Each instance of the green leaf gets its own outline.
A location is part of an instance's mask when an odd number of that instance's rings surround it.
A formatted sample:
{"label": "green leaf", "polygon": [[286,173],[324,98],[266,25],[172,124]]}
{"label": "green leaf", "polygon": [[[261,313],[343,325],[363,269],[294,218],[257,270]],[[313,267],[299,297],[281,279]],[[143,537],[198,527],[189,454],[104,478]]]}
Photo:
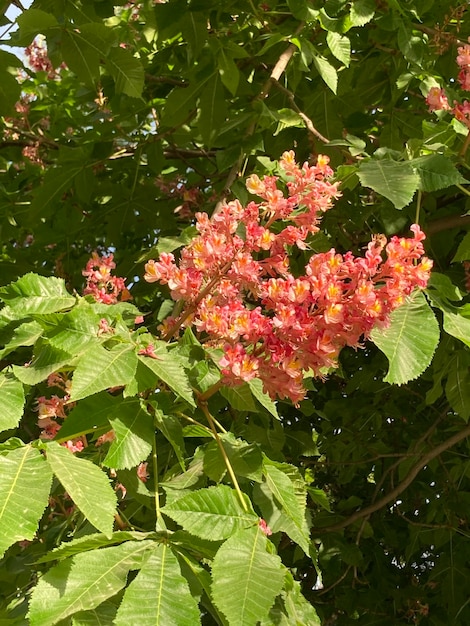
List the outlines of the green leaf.
{"label": "green leaf", "polygon": [[420,178],[413,168],[410,162],[399,162],[388,159],[379,160],[377,159],[369,159],[371,160],[361,162],[358,171],[358,175],[362,185],[370,188],[389,199],[394,205],[396,209],[401,209],[410,203],[413,198],[415,191],[419,188]]}
{"label": "green leaf", "polygon": [[47,443],[47,460],[51,469],[82,513],[96,528],[107,536],[111,538],[116,509],[117,497],[111,486],[108,478],[102,470],[89,460],[79,458],[74,455],[66,448],[61,446],[56,442],[52,441]]}
{"label": "green leaf", "polygon": [[76,612],[93,609],[112,596],[125,586],[129,570],[139,568],[146,553],[153,542],[145,541],[141,542],[127,542],[120,545],[87,552],[61,562],[41,576],[31,596],[29,616],[31,626],[53,626]]}
{"label": "green leaf", "polygon": [[281,592],[284,580],[285,572],[280,557],[268,551],[268,541],[259,527],[238,531],[227,540],[218,551],[213,561],[212,570],[213,581],[212,588],[212,596],[214,603],[225,615],[231,625],[244,626],[255,626],[258,622],[266,617],[275,599]]}
{"label": "green leaf", "polygon": [[100,319],[100,316],[93,312],[92,307],[83,300],[79,305],[75,306],[69,313],[50,315],[46,318],[36,318],[43,326],[47,337],[51,345],[70,354],[74,355],[78,354],[88,348],[93,341],[97,343]]}
{"label": "green leaf", "polygon": [[470,355],[464,349],[457,352],[449,365],[449,372],[445,389],[446,396],[448,401],[454,410],[467,422],[470,416]]}
{"label": "green leaf", "polygon": [[231,407],[237,410],[244,411],[256,412],[257,408],[254,402],[250,387],[247,383],[242,383],[241,385],[237,385],[233,387],[222,387],[220,391],[221,395],[228,401]]}
{"label": "green leaf", "polygon": [[263,391],[263,384],[261,380],[257,378],[255,378],[248,381],[248,385],[250,389],[252,394],[265,409],[272,415],[279,420],[279,415],[277,409],[276,403],[272,400],[268,394]]}
{"label": "green leaf", "polygon": [[164,507],[162,512],[182,526],[185,530],[199,537],[213,541],[227,538],[239,529],[248,527],[257,523],[258,519],[252,508],[248,498],[243,496],[248,510],[242,509],[236,491],[225,485],[201,489],[190,493]]}
{"label": "green leaf", "polygon": [[275,498],[280,505],[284,514],[293,522],[293,526],[290,524],[284,528],[281,526],[282,530],[288,534],[292,540],[299,544],[308,556],[309,550],[309,532],[305,516],[306,498],[306,491],[305,487],[303,501],[299,503],[298,493],[294,490],[294,485],[288,476],[274,465],[269,464],[265,464],[264,471],[267,485]]}
{"label": "green leaf", "polygon": [[106,624],[114,624],[114,621],[118,607],[114,601],[109,600],[102,603],[94,609],[89,611],[80,611],[72,616],[72,626],[102,626]]}
{"label": "green leaf", "polygon": [[155,352],[158,358],[156,359],[141,355],[138,357],[141,362],[156,375],[158,379],[162,381],[179,396],[193,406],[196,406],[187,374],[175,355],[167,351],[166,346],[163,342],[156,342],[155,348]]}
{"label": "green leaf", "polygon": [[[17,80],[9,72],[2,69],[0,76],[0,106],[4,115],[14,111],[14,106],[19,100],[21,92],[21,88]],[[0,63],[2,64],[2,68],[5,68],[4,58],[3,54],[0,54]],[[21,65],[18,61],[16,65]]]}
{"label": "green leaf", "polygon": [[205,83],[210,77],[209,75],[203,82],[195,80],[186,87],[177,87],[171,91],[168,97],[166,98],[162,116],[162,122],[167,126],[176,126],[182,123],[196,107],[197,99],[202,88]]}
{"label": "green leaf", "polygon": [[313,61],[317,70],[321,77],[334,94],[336,94],[337,88],[337,82],[338,78],[336,69],[323,57],[316,55],[313,57]]}
{"label": "green leaf", "polygon": [[283,594],[284,605],[289,619],[289,624],[294,624],[297,626],[321,626],[320,618],[311,603],[307,601],[301,592],[301,587],[299,582],[293,579],[292,573],[288,572],[286,576],[285,592]]}
{"label": "green leaf", "polygon": [[24,446],[0,455],[0,559],[8,547],[17,541],[24,540],[32,540],[35,535],[39,521],[47,505],[52,481],[52,475],[44,458],[39,451],[29,446]]}
{"label": "green leaf", "polygon": [[[262,454],[257,444],[249,444],[241,439],[237,439],[232,433],[225,433],[218,436],[221,442],[235,474],[261,483],[262,477]],[[208,444],[205,450],[204,463],[204,469],[207,475],[214,481],[219,482],[226,473],[227,469],[218,444],[214,441]]]}
{"label": "green leaf", "polygon": [[142,624],[151,624],[157,626],[195,626],[201,623],[199,609],[197,603],[191,594],[187,581],[182,575],[178,561],[168,544],[159,544],[153,550],[139,573],[126,590],[114,624],[118,626],[128,626],[137,620]]}
{"label": "green leaf", "polygon": [[212,146],[226,117],[226,113],[225,98],[220,75],[216,72],[207,83],[202,90],[200,98],[200,108],[198,125],[203,141],[208,147]]}
{"label": "green leaf", "polygon": [[129,50],[117,47],[111,49],[106,58],[106,65],[115,82],[115,86],[117,93],[123,93],[131,97],[137,98],[141,98],[144,85],[144,70],[141,62]]}
{"label": "green leaf", "polygon": [[[44,177],[43,184],[35,189],[31,209],[32,217],[36,220],[46,217],[53,213],[54,209],[61,201],[64,195],[72,188],[76,177],[84,168],[84,163],[69,163],[65,166],[51,167],[47,171]],[[54,279],[58,281],[63,279]]]}
{"label": "green leaf", "polygon": [[178,418],[172,415],[166,415],[157,408],[155,411],[155,424],[170,444],[175,452],[179,463],[183,472],[185,471],[185,447],[182,427]]}
{"label": "green leaf", "polygon": [[363,26],[369,22],[370,22],[374,15],[376,7],[376,3],[375,0],[356,0],[351,4],[350,17],[351,21],[351,25],[356,27]]}
{"label": "green leaf", "polygon": [[50,345],[48,341],[40,339],[36,344],[34,357],[32,361],[29,365],[21,366],[13,366],[13,373],[23,383],[29,385],[34,385],[45,380],[51,373],[55,372],[65,365],[69,364],[71,359],[71,355]]}
{"label": "green leaf", "polygon": [[99,77],[99,73],[100,55],[94,48],[87,45],[79,31],[71,30],[64,30],[62,34],[61,47],[63,57],[65,62],[72,72],[87,85],[93,87]]}
{"label": "green leaf", "polygon": [[335,32],[329,31],[326,38],[328,46],[332,54],[347,67],[349,67],[350,60],[351,54],[351,44],[349,38],[345,36]]}
{"label": "green leaf", "polygon": [[288,6],[290,11],[297,19],[306,21],[314,19],[316,15],[316,11],[312,8],[307,0],[288,0]]}
{"label": "green leaf", "polygon": [[80,359],[74,373],[71,391],[71,400],[75,401],[97,393],[105,389],[118,386],[126,386],[134,377],[137,366],[137,359],[133,345],[126,343],[116,345],[109,350],[101,346],[95,346],[83,355]]}
{"label": "green leaf", "polygon": [[221,48],[218,54],[217,60],[219,72],[223,84],[234,97],[238,88],[240,77],[240,73],[237,66],[231,57],[225,54],[223,48]]}
{"label": "green leaf", "polygon": [[451,262],[456,262],[461,261],[470,260],[470,232],[468,232],[460,243],[456,253]]}
{"label": "green leaf", "polygon": [[105,466],[117,469],[129,469],[136,466],[147,458],[152,449],[154,435],[153,418],[138,400],[132,399],[120,403],[118,410],[108,419],[115,434],[115,439],[111,444],[108,453],[103,462]]}
{"label": "green leaf", "polygon": [[83,399],[76,404],[63,423],[56,439],[60,443],[90,433],[102,433],[110,430],[109,416],[119,412],[119,407],[122,402],[122,397],[116,397],[107,392],[101,392],[90,397]]}
{"label": "green leaf", "polygon": [[58,27],[58,22],[52,13],[43,11],[35,8],[31,8],[21,12],[16,21],[19,27],[19,32],[15,39],[15,45],[20,46],[28,46],[35,37],[39,34],[47,34],[47,31],[51,28]]}
{"label": "green leaf", "polygon": [[445,332],[455,337],[470,347],[470,319],[466,318],[459,314],[445,309],[444,314],[443,329],[444,327]]}
{"label": "green leaf", "polygon": [[429,365],[439,341],[439,325],[422,292],[416,290],[401,307],[392,312],[390,327],[383,329],[375,328],[371,334],[371,339],[387,357],[389,361],[389,370],[383,381],[400,385],[418,377]]}
{"label": "green leaf", "polygon": [[112,545],[119,544],[129,541],[141,541],[152,538],[155,539],[155,533],[145,533],[133,531],[116,531],[109,537],[102,534],[95,533],[91,535],[87,535],[63,543],[58,547],[50,551],[44,556],[37,560],[37,563],[44,563],[67,558],[89,551],[94,550]]}
{"label": "green leaf", "polygon": [[26,322],[15,328],[11,334],[11,338],[4,340],[5,346],[3,350],[0,350],[0,358],[1,358],[14,351],[19,347],[33,345],[40,338],[44,331],[43,327],[38,322],[32,321],[34,322]]}
{"label": "green leaf", "polygon": [[1,399],[0,424],[0,432],[11,429],[16,428],[23,414],[23,410],[25,399],[23,384],[8,373],[0,372],[0,395]]}
{"label": "green leaf", "polygon": [[113,29],[99,23],[90,23],[86,24],[80,24],[80,28],[63,31],[61,46],[63,57],[68,66],[83,82],[89,86],[94,87],[100,76],[100,63],[102,58],[106,58],[109,52],[111,46],[115,40],[115,34]]}
{"label": "green leaf", "polygon": [[433,154],[424,156],[411,160],[410,163],[417,172],[420,178],[420,183],[419,188],[423,191],[431,192],[459,184],[463,184],[468,182],[460,173],[453,164],[450,159],[440,154]]}
{"label": "green leaf", "polygon": [[39,314],[52,313],[71,308],[75,303],[76,299],[67,292],[64,280],[60,278],[52,277],[44,277],[33,273],[29,273],[7,286],[0,288],[0,299],[7,304],[12,310],[23,318],[30,314]]}

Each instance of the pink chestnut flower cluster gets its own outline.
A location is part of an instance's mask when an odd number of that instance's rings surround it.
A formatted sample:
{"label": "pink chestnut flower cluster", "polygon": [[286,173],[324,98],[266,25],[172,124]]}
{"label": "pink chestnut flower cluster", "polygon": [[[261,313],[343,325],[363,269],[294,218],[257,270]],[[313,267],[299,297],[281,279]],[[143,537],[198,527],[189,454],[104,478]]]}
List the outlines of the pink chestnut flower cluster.
{"label": "pink chestnut flower cluster", "polygon": [[423,241],[425,237],[418,225],[412,225],[413,238],[393,237],[388,243],[384,236],[376,236],[368,245],[364,258],[331,250],[311,256],[302,275],[294,276],[290,270],[289,255],[292,248],[308,249],[307,237],[317,231],[320,218],[340,195],[336,184],[329,181],[333,173],[326,156],[319,156],[316,165],[296,164],[294,152],[283,153],[280,163],[284,192],[277,176],[248,177],[247,189],[261,199],[244,207],[236,200],[225,204],[210,218],[204,212],[196,215],[198,234],[182,252],[179,261],[170,253],[162,253],[158,261],[150,260],[145,267],[145,280],[168,285],[173,299],[184,303],[180,318],[166,318],[162,326],[164,336],[171,339],[182,326],[193,326],[206,345],[224,349],[220,363],[224,384],[234,385],[256,378],[261,379],[265,391],[273,398],[289,398],[297,405],[305,396],[304,375],[324,376],[328,369],[336,366],[340,350],[346,346],[358,347],[374,327],[388,324],[390,314],[416,288],[425,288],[433,263],[424,256]]}
{"label": "pink chestnut flower cluster", "polygon": [[[426,98],[427,104],[431,112],[442,110],[451,112],[455,118],[466,125],[470,130],[470,104],[466,99],[461,103],[454,101],[453,106],[450,105],[449,101],[444,89],[437,87],[432,87],[429,92]],[[470,91],[470,45],[466,44],[458,48],[458,54],[456,61],[460,69],[458,76],[458,80],[463,91]]]}
{"label": "pink chestnut flower cluster", "polygon": [[82,275],[86,278],[86,285],[83,291],[83,295],[90,295],[98,302],[106,304],[114,304],[119,301],[126,301],[132,298],[130,293],[126,287],[124,278],[113,276],[112,273],[116,266],[113,260],[113,254],[100,256],[95,250],[87,263],[85,270],[82,271]]}

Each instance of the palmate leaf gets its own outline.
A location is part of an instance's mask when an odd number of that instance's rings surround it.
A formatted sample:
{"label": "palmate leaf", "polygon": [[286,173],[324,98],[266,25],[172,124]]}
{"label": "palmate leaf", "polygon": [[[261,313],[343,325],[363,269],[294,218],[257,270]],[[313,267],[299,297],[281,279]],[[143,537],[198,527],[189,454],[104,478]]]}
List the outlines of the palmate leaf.
{"label": "palmate leaf", "polygon": [[258,526],[253,528],[241,530],[230,537],[219,549],[214,559],[212,569],[213,582],[212,587],[212,598],[215,605],[225,614],[231,626],[254,626],[267,616],[276,596],[280,594],[284,582],[285,572],[279,556],[268,552],[268,540]]}
{"label": "palmate leaf", "polygon": [[145,541],[141,542],[127,542],[120,545],[87,552],[62,561],[41,577],[32,594],[29,612],[30,626],[52,626],[74,613],[93,609],[112,596],[125,586],[129,570],[141,568],[143,557],[154,542]]}
{"label": "palmate leaf", "polygon": [[157,626],[195,626],[200,623],[200,614],[197,603],[191,594],[187,581],[182,575],[178,561],[170,546],[162,543],[156,546],[150,555],[139,573],[126,590],[122,603],[118,611],[114,625],[119,626],[128,626],[133,623],[150,624]]}
{"label": "palmate leaf", "polygon": [[406,303],[392,313],[390,327],[383,329],[374,329],[370,338],[387,357],[389,361],[389,370],[383,381],[400,385],[416,378],[427,368],[431,361],[439,341],[439,325],[424,296],[420,291],[416,291],[407,299]]}
{"label": "palmate leaf", "polygon": [[23,410],[25,399],[23,384],[8,373],[0,372],[0,395],[1,399],[0,418],[0,432],[9,429],[15,428],[23,415]]}
{"label": "palmate leaf", "polygon": [[220,485],[216,487],[211,487],[192,492],[164,507],[161,511],[182,526],[187,531],[199,537],[213,541],[224,539],[232,535],[235,531],[255,525],[258,519],[251,506],[249,499],[244,495],[247,511],[242,508],[235,490],[225,485]]}
{"label": "palmate leaf", "polygon": [[52,441],[47,444],[47,460],[50,467],[77,506],[90,523],[107,536],[111,538],[117,502],[116,494],[110,485],[108,477],[100,468],[90,461],[76,457],[65,448],[60,446],[57,442]]}
{"label": "palmate leaf", "polygon": [[74,373],[71,392],[71,400],[75,401],[112,387],[126,385],[133,379],[137,366],[137,357],[133,346],[126,343],[121,343],[108,350],[102,346],[95,346],[84,354],[80,360]]}
{"label": "palmate leaf", "polygon": [[151,452],[154,436],[153,418],[137,399],[131,399],[121,403],[116,411],[109,418],[110,425],[115,434],[115,438],[102,464],[115,469],[130,469],[146,459]]}
{"label": "palmate leaf", "polygon": [[33,539],[37,529],[38,523],[47,505],[52,481],[52,474],[40,452],[30,446],[23,446],[0,456],[0,559],[7,548],[17,541]]}
{"label": "palmate leaf", "polygon": [[29,273],[7,286],[0,288],[0,299],[16,312],[20,314],[22,318],[30,314],[39,314],[52,313],[67,309],[73,306],[76,300],[75,297],[69,294],[66,289],[64,279],[53,277],[44,277],[33,273]]}
{"label": "palmate leaf", "polygon": [[372,188],[373,190],[389,199],[394,205],[396,209],[401,209],[410,203],[420,183],[420,178],[409,162],[399,162],[389,159],[371,159],[362,161],[357,173],[363,186]]}

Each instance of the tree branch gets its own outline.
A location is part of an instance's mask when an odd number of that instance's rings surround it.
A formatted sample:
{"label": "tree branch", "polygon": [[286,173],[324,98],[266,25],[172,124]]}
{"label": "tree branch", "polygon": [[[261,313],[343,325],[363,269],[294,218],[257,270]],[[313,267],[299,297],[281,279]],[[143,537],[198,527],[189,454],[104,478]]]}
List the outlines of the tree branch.
{"label": "tree branch", "polygon": [[293,93],[282,85],[279,81],[273,79],[272,84],[286,95],[290,102],[293,109],[296,111],[303,121],[308,131],[321,141],[324,143],[329,143],[329,140],[318,131],[313,124],[312,120],[299,108],[295,101],[295,97]]}
{"label": "tree branch", "polygon": [[391,501],[396,499],[413,481],[422,469],[431,461],[437,457],[443,452],[452,447],[470,435],[470,423],[465,428],[440,444],[422,456],[420,460],[412,467],[405,478],[390,492],[373,504],[366,507],[354,513],[346,519],[327,527],[311,529],[313,533],[321,533],[338,531],[352,524],[356,521],[364,517],[368,516],[382,508]]}

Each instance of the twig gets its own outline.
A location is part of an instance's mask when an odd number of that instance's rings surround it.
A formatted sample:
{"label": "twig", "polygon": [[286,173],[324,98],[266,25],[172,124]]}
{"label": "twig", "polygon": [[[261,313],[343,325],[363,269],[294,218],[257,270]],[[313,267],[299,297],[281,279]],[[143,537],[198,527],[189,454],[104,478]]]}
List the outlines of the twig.
{"label": "twig", "polygon": [[272,82],[275,87],[281,91],[286,95],[290,102],[292,107],[302,119],[308,131],[325,144],[329,143],[329,139],[324,136],[317,130],[312,121],[298,106],[295,101],[295,97],[293,93],[285,87],[277,80],[273,80]]}
{"label": "twig", "polygon": [[[270,76],[264,84],[260,92],[254,101],[262,100],[267,97],[274,83],[278,81],[286,69],[288,64],[297,48],[294,43],[290,43],[278,59],[271,72]],[[237,178],[240,166],[245,156],[243,153],[231,169],[227,178],[224,188],[224,195],[228,192],[233,183]],[[256,123],[254,120],[250,125],[245,133],[244,139],[251,136],[256,128]],[[297,36],[303,30],[305,23],[301,22],[295,31],[293,36]]]}
{"label": "twig", "polygon": [[245,499],[239,485],[238,481],[224,447],[215,426],[214,419],[208,409],[206,402],[200,400],[199,405],[205,416],[210,426],[218,445],[219,449],[224,460],[225,465],[233,483],[242,507],[245,512],[248,512],[248,510]]}
{"label": "twig", "polygon": [[344,520],[328,527],[312,529],[312,531],[321,533],[338,531],[352,524],[358,520],[368,516],[377,511],[399,496],[413,481],[422,469],[431,461],[443,452],[452,447],[470,435],[470,423],[465,428],[426,453],[421,458],[411,469],[403,480],[390,492],[374,503],[354,513]]}

